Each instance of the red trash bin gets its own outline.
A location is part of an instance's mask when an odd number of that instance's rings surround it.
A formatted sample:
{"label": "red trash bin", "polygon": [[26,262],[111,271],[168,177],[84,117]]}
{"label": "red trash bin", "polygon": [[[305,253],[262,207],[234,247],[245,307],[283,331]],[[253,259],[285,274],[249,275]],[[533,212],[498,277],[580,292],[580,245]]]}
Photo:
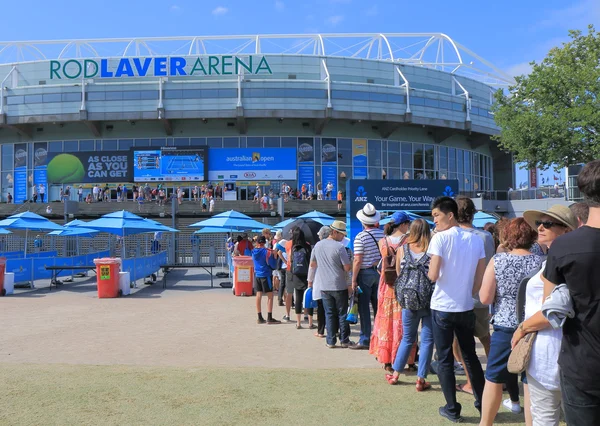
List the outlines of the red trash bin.
{"label": "red trash bin", "polygon": [[236,256],[233,257],[234,273],[234,286],[235,296],[253,296],[254,271],[254,264],[251,256]]}
{"label": "red trash bin", "polygon": [[4,257],[0,257],[0,296],[4,296],[6,295],[6,291],[4,287],[4,279],[6,263],[6,258]]}
{"label": "red trash bin", "polygon": [[96,272],[97,276],[97,284],[98,298],[115,298],[121,296],[121,291],[119,287],[119,275],[121,263],[121,258],[101,258],[99,259],[94,259],[94,263],[97,268]]}

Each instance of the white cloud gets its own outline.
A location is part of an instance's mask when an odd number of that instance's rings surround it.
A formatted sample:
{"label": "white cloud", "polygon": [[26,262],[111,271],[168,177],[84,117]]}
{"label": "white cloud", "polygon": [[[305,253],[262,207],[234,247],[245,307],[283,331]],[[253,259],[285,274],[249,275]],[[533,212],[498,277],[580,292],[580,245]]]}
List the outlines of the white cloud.
{"label": "white cloud", "polygon": [[175,4],[171,6],[170,9],[171,12],[176,13],[181,11],[181,7],[177,5],[175,5]]}
{"label": "white cloud", "polygon": [[344,20],[344,16],[340,15],[335,15],[330,17],[325,21],[328,23],[334,26],[335,26],[340,23]]}
{"label": "white cloud", "polygon": [[365,11],[365,15],[368,16],[374,16],[378,15],[378,7],[377,5],[373,5]]}
{"label": "white cloud", "polygon": [[275,1],[275,9],[279,11],[283,11],[285,7],[285,6],[284,2],[280,0],[276,0],[278,1]]}
{"label": "white cloud", "polygon": [[531,73],[532,67],[529,62],[524,62],[522,63],[514,64],[506,69],[506,72],[510,75],[514,77],[514,76],[518,76]]}
{"label": "white cloud", "polygon": [[581,0],[565,8],[550,10],[544,15],[542,15],[543,19],[537,23],[536,27],[546,28],[546,27],[566,29],[578,29],[585,30],[588,24],[600,25],[600,2],[597,0]]}
{"label": "white cloud", "polygon": [[221,16],[227,14],[229,10],[228,9],[228,8],[221,6],[219,6],[214,9],[213,8],[212,14],[216,16]]}

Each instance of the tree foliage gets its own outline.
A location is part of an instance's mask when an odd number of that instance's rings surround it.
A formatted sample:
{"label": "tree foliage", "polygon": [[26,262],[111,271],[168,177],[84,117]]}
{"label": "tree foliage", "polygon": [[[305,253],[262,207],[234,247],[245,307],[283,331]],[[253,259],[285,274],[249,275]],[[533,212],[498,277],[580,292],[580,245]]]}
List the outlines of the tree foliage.
{"label": "tree foliage", "polygon": [[600,157],[600,53],[600,34],[590,24],[587,35],[577,31],[569,31],[571,41],[551,50],[541,63],[532,62],[533,69],[529,75],[516,77],[516,84],[510,87],[507,93],[499,90],[495,95],[496,103],[494,109],[496,123],[501,129],[501,134],[496,137],[503,149],[514,153],[516,161],[527,163],[528,167],[548,168],[552,164],[562,167],[591,161]]}

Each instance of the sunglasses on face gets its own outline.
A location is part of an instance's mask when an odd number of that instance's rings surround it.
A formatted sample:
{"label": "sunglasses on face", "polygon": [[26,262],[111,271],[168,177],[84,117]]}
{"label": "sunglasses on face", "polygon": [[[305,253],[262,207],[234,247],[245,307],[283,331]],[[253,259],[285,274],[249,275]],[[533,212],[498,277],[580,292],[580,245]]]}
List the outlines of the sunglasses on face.
{"label": "sunglasses on face", "polygon": [[536,227],[542,226],[546,229],[550,229],[555,226],[558,226],[562,227],[566,226],[561,223],[549,221],[542,221],[536,220],[535,223]]}

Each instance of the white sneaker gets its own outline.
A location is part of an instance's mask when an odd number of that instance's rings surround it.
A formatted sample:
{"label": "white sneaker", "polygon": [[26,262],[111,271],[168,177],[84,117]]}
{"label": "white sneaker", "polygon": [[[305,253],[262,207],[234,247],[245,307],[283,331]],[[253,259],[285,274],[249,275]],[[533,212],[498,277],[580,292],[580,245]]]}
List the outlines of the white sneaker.
{"label": "white sneaker", "polygon": [[505,408],[516,414],[520,414],[522,410],[520,404],[518,403],[513,402],[510,398],[503,400],[503,404]]}

